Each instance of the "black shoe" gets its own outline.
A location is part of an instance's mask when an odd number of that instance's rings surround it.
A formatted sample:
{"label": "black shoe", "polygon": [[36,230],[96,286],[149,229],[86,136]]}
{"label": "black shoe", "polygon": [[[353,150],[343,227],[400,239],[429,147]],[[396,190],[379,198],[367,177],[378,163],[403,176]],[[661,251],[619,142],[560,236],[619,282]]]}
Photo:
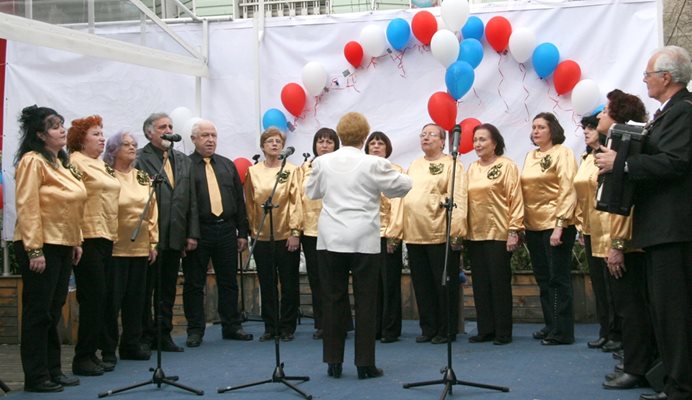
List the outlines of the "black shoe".
{"label": "black shoe", "polygon": [[605,375],[605,379],[606,381],[610,381],[617,378],[623,374],[623,372],[617,371],[616,372],[612,372]]}
{"label": "black shoe", "polygon": [[161,351],[166,352],[184,352],[184,348],[183,348],[179,346],[174,342],[170,336],[166,336],[161,339]]}
{"label": "black shoe", "polygon": [[612,380],[607,381],[602,384],[605,389],[629,389],[634,388],[640,386],[643,382],[643,377],[626,373],[621,373],[623,374]]}
{"label": "black shoe", "polygon": [[614,366],[614,371],[617,372],[624,372],[624,364],[622,361]]}
{"label": "black shoe", "polygon": [[443,344],[448,342],[448,338],[445,336],[437,335],[431,339],[431,343],[434,344]]}
{"label": "black shoe", "polygon": [[544,328],[540,330],[532,333],[532,336],[534,339],[541,340],[546,338],[548,334],[548,332],[546,328]]}
{"label": "black shoe", "polygon": [[199,347],[202,343],[203,339],[201,334],[197,333],[193,333],[188,335],[186,342],[186,346],[189,347]]}
{"label": "black shoe", "polygon": [[63,391],[63,386],[50,380],[45,381],[34,385],[24,385],[24,391],[29,392],[37,392],[41,393],[54,392],[59,392]]}
{"label": "black shoe", "polygon": [[497,337],[493,342],[494,345],[504,345],[508,344],[512,342],[512,337]]}
{"label": "black shoe", "polygon": [[588,348],[593,349],[602,348],[603,346],[607,341],[607,339],[603,337],[598,338],[598,339],[591,341],[588,342],[587,345]]}
{"label": "black shoe", "polygon": [[151,352],[148,346],[144,344],[142,344],[137,347],[133,348],[120,348],[119,351],[120,358],[124,360],[149,360],[151,356]]}
{"label": "black shoe", "polygon": [[269,332],[265,332],[264,334],[259,337],[259,341],[262,342],[273,340],[274,336],[273,334]]}
{"label": "black shoe", "polygon": [[473,336],[469,337],[468,341],[471,343],[479,343],[491,341],[495,338],[493,334],[480,334]]}
{"label": "black shoe", "polygon": [[541,341],[541,344],[544,345],[548,346],[555,345],[568,345],[573,343],[573,341],[562,341],[555,338],[547,337]]}
{"label": "black shoe", "polygon": [[322,329],[318,329],[313,333],[312,338],[315,340],[319,340],[323,338],[323,331]]}
{"label": "black shoe", "polygon": [[358,379],[375,378],[383,376],[383,370],[374,366],[370,366],[360,367],[361,366],[357,367]]}
{"label": "black shoe", "polygon": [[612,356],[614,359],[622,361],[624,358],[624,350],[622,349],[612,353]]}
{"label": "black shoe", "polygon": [[600,349],[604,352],[612,352],[617,351],[622,349],[622,343],[618,341],[608,340]]}
{"label": "black shoe", "polygon": [[51,381],[56,384],[60,385],[64,387],[69,386],[77,386],[81,383],[80,382],[79,378],[75,376],[68,376],[62,373],[59,374],[51,377]]}
{"label": "black shoe", "polygon": [[390,343],[397,342],[399,339],[396,337],[389,337],[385,336],[380,339],[381,344],[382,343]]}
{"label": "black shoe", "polygon": [[292,341],[296,338],[295,337],[293,333],[283,332],[280,336],[281,341],[287,342]]}
{"label": "black shoe", "polygon": [[640,395],[640,400],[666,400],[668,395],[664,392],[658,392],[660,393],[656,393],[644,394]]}
{"label": "black shoe", "polygon": [[[104,361],[94,354],[95,355],[91,355],[91,360],[96,364],[101,367],[104,371],[105,372],[110,372],[114,370],[115,368],[115,363],[112,363]],[[68,385],[63,385],[66,386]]]}
{"label": "black shoe", "polygon": [[417,336],[415,340],[417,344],[418,343],[422,343],[431,341],[432,338],[430,336],[424,335],[419,335],[421,336]]}
{"label": "black shoe", "polygon": [[115,354],[116,353],[104,352],[102,350],[101,355],[102,361],[105,363],[109,363],[115,365],[117,364],[118,359]]}
{"label": "black shoe", "polygon": [[222,335],[223,339],[227,340],[250,341],[254,338],[252,334],[247,333],[241,328],[240,328],[235,331],[229,333],[225,333]]}
{"label": "black shoe", "polygon": [[336,378],[340,378],[342,374],[342,363],[329,363],[327,372],[328,376]]}
{"label": "black shoe", "polygon": [[86,376],[99,376],[104,374],[104,369],[92,361],[90,357],[85,358],[73,360],[72,367],[72,371],[75,375]]}

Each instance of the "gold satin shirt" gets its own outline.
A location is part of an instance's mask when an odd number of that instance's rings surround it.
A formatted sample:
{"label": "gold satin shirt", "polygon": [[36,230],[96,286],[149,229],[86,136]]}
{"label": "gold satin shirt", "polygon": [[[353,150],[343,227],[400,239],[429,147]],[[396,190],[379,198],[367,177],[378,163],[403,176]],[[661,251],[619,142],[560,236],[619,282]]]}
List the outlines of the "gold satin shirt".
{"label": "gold satin shirt", "polygon": [[118,199],[120,191],[120,183],[115,176],[114,170],[99,159],[94,159],[79,152],[75,152],[70,155],[70,161],[82,174],[82,180],[87,190],[87,200],[84,207],[84,215],[82,221],[82,231],[84,239],[93,238],[103,238],[114,241],[118,238]]}
{"label": "gold satin shirt", "polygon": [[[303,221],[298,169],[294,164],[286,163],[272,202],[279,207],[272,210],[273,215],[274,235],[275,240],[284,240],[291,236],[300,236]],[[271,193],[280,167],[268,168],[262,163],[249,167],[244,186],[248,220],[251,234],[254,238],[257,234],[258,228],[264,212],[262,206]],[[269,217],[267,217],[258,240],[269,241]]]}
{"label": "gold satin shirt", "polygon": [[521,175],[521,182],[524,205],[524,223],[526,230],[537,231],[549,230],[559,226],[566,227],[574,224],[574,212],[576,205],[576,194],[573,187],[573,179],[577,169],[575,157],[571,149],[562,145],[556,144],[546,152],[542,152],[538,149],[529,152],[526,157]]}
{"label": "gold satin shirt", "polygon": [[80,246],[82,241],[81,224],[87,193],[78,171],[75,167],[64,168],[58,159],[56,165],[52,165],[40,154],[32,151],[25,154],[19,162],[16,168],[16,207],[17,217],[14,235],[14,240],[22,240],[26,251],[42,249],[44,243],[68,246]]}
{"label": "gold satin shirt", "polygon": [[523,231],[524,208],[518,168],[513,161],[505,157],[500,156],[490,165],[482,166],[479,161],[472,162],[467,172],[468,192],[468,229],[467,240],[490,240],[507,241],[509,231]]}
{"label": "gold satin shirt", "polygon": [[303,229],[303,235],[313,237],[317,237],[318,232],[317,227],[319,217],[322,207],[322,200],[318,199],[314,200],[307,197],[305,193],[305,186],[312,172],[311,162],[306,162],[297,170],[303,216],[303,221],[302,225]]}
{"label": "gold satin shirt", "polygon": [[629,216],[625,216],[616,214],[609,214],[610,220],[610,237],[611,239],[608,243],[608,250],[611,246],[611,242],[620,241],[624,243],[624,253],[635,252],[642,252],[642,250],[638,248],[632,248],[629,244],[632,234],[633,208]]}
{"label": "gold satin shirt", "polygon": [[[390,239],[403,240],[403,205],[402,198],[395,198],[391,199],[381,194],[380,217],[380,236]],[[404,173],[402,166],[392,163],[391,168],[400,173]]]}
{"label": "gold satin shirt", "polygon": [[148,215],[144,219],[139,233],[134,242],[129,239],[136,228],[141,214],[149,198],[150,184],[150,177],[144,172],[133,168],[126,173],[115,170],[115,175],[121,186],[118,202],[118,237],[113,248],[113,256],[120,257],[148,257],[150,249],[154,248],[158,241],[158,213],[156,197],[152,196]]}
{"label": "gold satin shirt", "polygon": [[[446,223],[445,218],[446,210],[440,206],[450,194],[452,185],[452,166],[453,158],[449,155],[445,155],[434,161],[428,161],[423,157],[413,161],[406,173],[412,178],[412,188],[403,199],[403,237],[405,242],[413,244],[437,244],[446,242]],[[456,241],[465,236],[467,229],[467,198],[464,169],[462,164],[457,162],[456,168],[455,201],[457,206],[452,210],[451,233],[452,239]]]}
{"label": "gold satin shirt", "polygon": [[598,184],[597,180],[598,176],[598,168],[594,163],[594,156],[592,152],[584,157],[574,178],[573,183],[577,198],[577,202],[575,210],[575,220],[577,229],[584,235],[590,235],[592,255],[594,257],[606,257],[610,244],[610,238],[609,234],[610,226],[610,214],[595,209],[595,201]]}

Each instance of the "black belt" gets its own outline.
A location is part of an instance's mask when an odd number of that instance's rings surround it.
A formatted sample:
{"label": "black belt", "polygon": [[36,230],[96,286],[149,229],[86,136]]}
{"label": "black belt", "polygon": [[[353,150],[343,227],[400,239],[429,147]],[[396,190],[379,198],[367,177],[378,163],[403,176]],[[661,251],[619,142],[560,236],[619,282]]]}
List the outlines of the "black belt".
{"label": "black belt", "polygon": [[222,224],[229,223],[232,221],[222,219],[218,219],[216,220],[207,220],[201,221],[202,224],[217,225]]}

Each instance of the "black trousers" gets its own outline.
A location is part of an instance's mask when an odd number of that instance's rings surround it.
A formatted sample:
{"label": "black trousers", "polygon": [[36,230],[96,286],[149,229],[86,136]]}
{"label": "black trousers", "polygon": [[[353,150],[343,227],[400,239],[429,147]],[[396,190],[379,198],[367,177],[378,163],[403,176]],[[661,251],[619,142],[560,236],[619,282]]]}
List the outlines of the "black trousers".
{"label": "black trousers", "polygon": [[402,325],[401,273],[403,267],[402,252],[402,246],[399,244],[392,254],[387,252],[387,242],[386,238],[381,238],[381,257],[379,265],[379,293],[377,305],[377,336],[387,338],[397,338],[401,335]]}
{"label": "black trousers", "polygon": [[669,400],[692,399],[692,242],[684,242],[663,244],[645,248],[647,265],[646,270],[647,287],[652,308],[653,324],[660,356],[667,375],[665,382],[665,391]]}
{"label": "black trousers", "polygon": [[[278,323],[279,333],[295,333],[299,306],[299,269],[300,255],[299,251],[289,252],[286,246],[287,240],[279,240],[274,242],[275,248],[273,252],[269,241],[258,241],[254,253],[261,294],[261,315],[265,325],[265,332],[274,333]],[[276,304],[280,304],[280,321],[276,321]],[[276,298],[276,290],[280,283],[280,292],[279,299]],[[274,278],[275,273],[274,266],[278,272],[278,283]]]}
{"label": "black trousers", "polygon": [[[104,330],[101,342],[102,354],[114,354],[117,346],[126,351],[137,351],[142,335],[142,322],[144,311],[148,263],[147,257],[112,257],[105,269],[106,279],[106,298],[104,310]],[[118,316],[120,316],[122,327],[122,336],[119,332]]]}
{"label": "black trousers", "polygon": [[305,255],[306,269],[309,285],[311,290],[312,308],[315,329],[322,329],[322,317],[321,294],[319,275],[319,265],[316,247],[317,237],[309,236],[301,236],[301,244],[304,255]]}
{"label": "black trousers", "polygon": [[577,231],[573,225],[563,229],[562,244],[558,246],[551,246],[549,240],[553,230],[535,231],[526,231],[526,238],[535,277],[540,289],[540,297],[547,333],[547,338],[556,340],[565,343],[574,343],[574,323],[573,296],[571,278],[571,254]]}
{"label": "black trousers", "polygon": [[232,223],[208,224],[200,223],[200,237],[196,250],[189,252],[183,260],[184,281],[183,298],[184,311],[187,322],[187,334],[204,334],[206,324],[204,300],[208,265],[211,259],[214,269],[216,278],[218,294],[218,312],[224,334],[230,334],[240,329],[242,321],[238,308],[239,291],[236,277],[238,265],[238,255],[236,230]]}
{"label": "black trousers", "polygon": [[72,257],[73,247],[67,246],[44,244],[43,251],[46,262],[46,269],[41,273],[32,272],[29,268],[29,260],[22,241],[16,241],[14,245],[16,259],[20,268],[23,283],[21,341],[20,350],[25,386],[34,386],[44,381],[61,374],[61,346],[57,328],[61,315],[61,311],[67,296],[69,279],[72,268]]}
{"label": "black trousers", "polygon": [[621,327],[622,325],[622,319],[620,315],[615,313],[609,278],[610,275],[608,271],[606,262],[604,258],[592,256],[591,235],[584,235],[584,244],[587,262],[596,304],[596,314],[599,325],[599,337],[617,341],[622,341]]}
{"label": "black trousers", "polygon": [[[170,336],[172,329],[173,308],[175,301],[177,281],[180,265],[181,252],[178,250],[159,250],[157,261],[153,264],[148,266],[147,273],[145,298],[143,320],[143,328],[142,341],[148,344],[156,344],[157,331],[155,318],[159,313],[160,307],[162,337]],[[161,271],[161,299],[160,306],[157,302],[157,282],[159,263]]]}
{"label": "black trousers", "polygon": [[616,279],[609,274],[609,279],[615,306],[615,313],[619,315],[622,321],[622,340],[624,352],[624,371],[628,373],[643,376],[651,366],[655,358],[655,343],[649,308],[646,300],[645,257],[643,252],[625,253],[625,264],[626,271],[621,279]]}
{"label": "black trousers", "polygon": [[100,238],[84,239],[82,246],[83,253],[79,263],[74,268],[76,287],[76,295],[79,306],[79,317],[78,338],[75,348],[74,360],[80,360],[94,355],[99,347],[99,342],[102,336],[104,327],[104,310],[106,294],[106,287],[105,266],[111,259],[113,244],[111,240]]}
{"label": "black trousers", "polygon": [[375,366],[376,308],[371,305],[377,300],[377,287],[379,271],[378,265],[381,261],[381,254],[345,253],[337,253],[324,250],[320,250],[317,255],[320,262],[320,279],[322,291],[323,309],[323,362],[328,363],[342,363],[344,359],[344,350],[346,335],[348,328],[347,319],[344,314],[348,307],[349,270],[352,274],[355,308],[355,366]]}
{"label": "black trousers", "polygon": [[472,281],[477,318],[478,335],[492,335],[497,338],[512,338],[512,297],[511,280],[512,276],[510,262],[512,254],[506,250],[506,241],[487,240],[487,241],[466,241],[473,273]]}
{"label": "black trousers", "polygon": [[419,323],[423,335],[430,337],[439,336],[447,337],[448,329],[448,319],[447,286],[449,286],[449,306],[451,310],[451,333],[455,335],[458,331],[458,311],[459,286],[458,281],[460,252],[451,251],[449,258],[448,271],[449,285],[442,286],[442,277],[444,269],[445,249],[445,243],[438,244],[407,244],[412,281],[419,313]]}

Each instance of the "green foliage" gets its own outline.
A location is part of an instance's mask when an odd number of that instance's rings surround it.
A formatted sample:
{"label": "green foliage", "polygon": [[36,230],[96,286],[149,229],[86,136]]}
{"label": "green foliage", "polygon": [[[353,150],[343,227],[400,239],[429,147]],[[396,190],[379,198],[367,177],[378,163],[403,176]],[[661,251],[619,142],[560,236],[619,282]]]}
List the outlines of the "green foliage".
{"label": "green foliage", "polygon": [[[531,262],[527,246],[524,242],[514,253],[511,260],[511,268],[513,272],[522,271],[532,271]],[[588,273],[589,269],[586,259],[586,254],[583,246],[576,242],[572,250],[572,270],[577,272]],[[472,269],[471,263],[464,249],[464,265],[465,269],[470,270]]]}

